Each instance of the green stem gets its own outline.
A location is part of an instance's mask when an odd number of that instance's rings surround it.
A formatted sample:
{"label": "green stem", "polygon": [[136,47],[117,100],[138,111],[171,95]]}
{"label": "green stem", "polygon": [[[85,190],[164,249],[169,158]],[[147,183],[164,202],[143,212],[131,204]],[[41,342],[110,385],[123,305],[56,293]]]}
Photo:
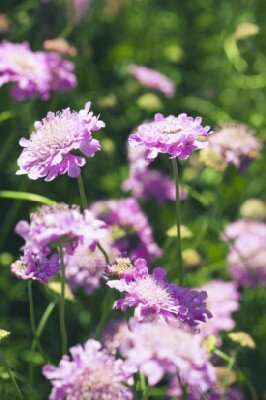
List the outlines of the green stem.
{"label": "green stem", "polygon": [[79,192],[80,192],[81,204],[82,208],[85,209],[87,208],[87,203],[85,191],[83,181],[81,174],[80,174],[77,179],[78,180]]}
{"label": "green stem", "polygon": [[236,361],[236,354],[238,353],[235,353],[230,359],[228,362],[227,369],[223,385],[222,390],[222,400],[225,400],[227,389],[229,385],[230,379],[230,374],[233,368]]}
{"label": "green stem", "polygon": [[176,158],[173,158],[172,161],[173,170],[174,174],[175,185],[176,193],[176,216],[177,236],[177,255],[178,259],[179,279],[179,284],[182,285],[183,281],[183,271],[182,256],[181,241],[180,220],[180,206],[179,185],[179,181],[178,166]]}
{"label": "green stem", "polygon": [[105,259],[106,264],[109,264],[109,258],[107,254],[107,253],[103,247],[98,240],[97,246],[102,253]]}
{"label": "green stem", "polygon": [[139,372],[139,384],[140,390],[142,393],[142,400],[147,400],[148,398],[148,389],[147,387],[145,375],[141,372]]}
{"label": "green stem", "polygon": [[29,300],[30,308],[30,320],[31,328],[34,340],[35,341],[39,351],[43,358],[45,362],[48,362],[47,358],[42,348],[36,328],[34,312],[33,298],[32,289],[32,280],[30,279],[29,278],[28,283]]}
{"label": "green stem", "polygon": [[12,371],[11,370],[4,356],[4,355],[0,349],[0,360],[4,368],[5,368],[9,375],[15,389],[17,393],[17,397],[21,400],[23,400],[23,397],[21,392],[18,386],[15,378]]}
{"label": "green stem", "polygon": [[62,355],[66,354],[67,352],[67,337],[65,321],[65,270],[62,247],[61,246],[59,247],[60,263],[61,284],[60,306],[60,330],[61,334],[62,350]]}
{"label": "green stem", "polygon": [[[49,303],[41,318],[41,319],[37,328],[37,333],[38,337],[40,337],[46,324],[48,319],[55,307],[56,303],[54,300],[53,302]],[[34,370],[33,363],[30,363],[29,378],[29,399],[31,399],[32,395],[33,378],[33,374]],[[36,347],[36,342],[37,341],[33,340],[31,346],[29,359],[31,360],[35,351]]]}

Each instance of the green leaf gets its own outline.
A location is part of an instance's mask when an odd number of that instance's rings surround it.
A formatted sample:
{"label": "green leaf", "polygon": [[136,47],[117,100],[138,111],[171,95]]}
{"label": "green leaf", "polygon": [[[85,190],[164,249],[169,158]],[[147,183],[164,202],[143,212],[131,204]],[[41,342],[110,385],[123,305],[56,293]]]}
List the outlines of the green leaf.
{"label": "green leaf", "polygon": [[55,204],[56,202],[50,199],[40,195],[32,193],[24,192],[11,191],[5,190],[1,190],[0,193],[0,198],[5,198],[17,200],[22,200],[34,202],[38,202],[49,205]]}

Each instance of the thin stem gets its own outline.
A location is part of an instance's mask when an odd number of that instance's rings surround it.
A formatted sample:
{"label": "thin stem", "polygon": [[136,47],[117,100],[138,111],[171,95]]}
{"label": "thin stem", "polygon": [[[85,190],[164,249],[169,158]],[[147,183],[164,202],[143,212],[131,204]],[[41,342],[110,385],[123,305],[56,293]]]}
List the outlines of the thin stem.
{"label": "thin stem", "polygon": [[[53,302],[49,303],[41,318],[41,319],[37,328],[37,333],[38,337],[40,337],[46,324],[48,319],[55,307],[56,303],[54,300]],[[30,363],[29,378],[29,398],[31,398],[32,394],[33,374],[34,370],[33,363]],[[30,350],[30,355],[29,359],[31,360],[36,348],[36,343],[33,339]]]}
{"label": "thin stem", "polygon": [[87,203],[85,191],[83,181],[81,174],[80,174],[77,179],[78,180],[79,192],[80,192],[81,204],[82,208],[85,209],[87,208]]}
{"label": "thin stem", "polygon": [[103,247],[98,240],[97,246],[102,253],[105,259],[106,264],[109,264],[109,258],[107,253]]}
{"label": "thin stem", "polygon": [[176,216],[177,236],[177,255],[178,259],[179,277],[179,284],[182,285],[183,281],[183,272],[182,255],[181,242],[180,221],[180,206],[179,185],[179,181],[178,166],[176,158],[173,158],[172,161],[173,170],[174,174],[175,185],[176,193]]}
{"label": "thin stem", "polygon": [[233,368],[236,361],[236,357],[237,353],[235,353],[234,356],[230,357],[230,359],[228,362],[226,374],[223,385],[222,390],[222,400],[225,400],[226,393],[230,382],[230,374]]}
{"label": "thin stem", "polygon": [[60,330],[61,334],[62,350],[62,355],[66,354],[67,352],[67,337],[65,321],[65,268],[64,264],[63,251],[61,245],[59,248],[60,261],[60,265],[61,285],[60,306]]}
{"label": "thin stem", "polygon": [[28,280],[28,290],[29,294],[30,314],[30,320],[32,333],[37,346],[39,351],[43,358],[45,362],[47,362],[47,358],[43,350],[39,339],[38,334],[36,330],[35,318],[34,313],[33,297],[32,290],[32,280]]}
{"label": "thin stem", "polygon": [[0,349],[0,360],[2,364],[8,373],[15,389],[17,393],[17,397],[21,400],[23,400],[23,397],[21,392],[18,386],[15,378],[12,371],[11,370],[4,356],[4,355]]}
{"label": "thin stem", "polygon": [[142,400],[147,400],[148,398],[148,389],[147,387],[145,375],[141,372],[139,372],[139,384],[140,390],[142,393]]}

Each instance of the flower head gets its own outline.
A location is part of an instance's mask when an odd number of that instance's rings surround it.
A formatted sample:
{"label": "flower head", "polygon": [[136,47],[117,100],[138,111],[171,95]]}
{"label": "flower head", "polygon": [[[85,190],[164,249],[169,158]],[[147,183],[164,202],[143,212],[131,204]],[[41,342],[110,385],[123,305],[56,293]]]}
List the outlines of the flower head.
{"label": "flower head", "polygon": [[215,376],[213,367],[208,363],[208,356],[203,346],[199,335],[192,334],[181,329],[176,329],[176,326],[170,323],[161,323],[157,321],[138,323],[135,321],[131,321],[130,331],[120,346],[120,352],[126,360],[129,365],[137,368],[147,377],[149,386],[153,386],[160,382],[166,374],[171,377],[179,376],[183,384],[192,387],[200,393],[206,393],[209,388],[213,385]]}
{"label": "flower head", "polygon": [[125,199],[106,201],[100,201],[93,203],[90,209],[97,219],[99,218],[106,222],[110,235],[113,239],[114,245],[117,250],[122,253],[128,253],[129,257],[143,257],[151,260],[159,257],[162,251],[154,241],[151,227],[150,227],[147,216],[143,212],[137,202],[134,198]]}
{"label": "flower head", "polygon": [[235,325],[232,315],[239,307],[239,295],[237,291],[237,286],[235,282],[228,282],[216,279],[209,282],[200,288],[201,290],[205,290],[208,295],[207,306],[212,314],[213,318],[207,321],[202,327],[200,334],[205,337],[211,335],[219,336],[221,330],[228,331],[233,329]]}
{"label": "flower head", "polygon": [[153,69],[143,66],[132,65],[129,68],[130,73],[142,84],[147,87],[154,89],[163,93],[167,97],[172,97],[175,92],[175,85],[173,81],[163,74]]}
{"label": "flower head", "polygon": [[159,153],[167,153],[172,158],[187,159],[194,150],[203,148],[207,146],[206,137],[208,134],[210,128],[201,126],[202,119],[199,117],[193,118],[184,113],[176,117],[172,115],[165,117],[161,114],[156,114],[153,122],[145,123],[139,126],[136,132],[131,134],[129,138],[129,143],[134,146],[144,145],[146,148],[145,158],[149,162],[153,161]]}
{"label": "flower head", "polygon": [[63,356],[58,367],[48,365],[43,368],[43,375],[52,382],[53,388],[48,400],[79,400],[83,399],[90,400],[133,400],[133,393],[125,384],[133,384],[132,372],[121,359],[115,359],[108,351],[101,348],[101,343],[91,339],[86,342],[84,346],[78,345],[70,348],[71,359],[69,356]]}
{"label": "flower head", "polygon": [[3,41],[0,45],[0,86],[9,82],[14,82],[11,92],[12,96],[17,100],[23,100],[28,98],[32,99],[38,96],[43,100],[50,98],[50,92],[54,90],[58,91],[62,91],[73,89],[77,83],[76,78],[73,72],[74,68],[73,64],[66,61],[62,60],[60,56],[54,53],[36,52],[31,51],[28,42],[18,43],[11,43],[7,41]]}
{"label": "flower head", "polygon": [[201,292],[187,288],[183,288],[169,282],[166,277],[166,271],[162,268],[155,268],[152,274],[149,274],[145,259],[137,259],[134,264],[135,267],[131,273],[126,275],[121,280],[108,280],[108,287],[114,288],[125,294],[124,297],[114,303],[114,308],[124,311],[130,307],[135,307],[135,315],[138,320],[155,319],[159,319],[178,322],[178,324],[185,323],[193,327],[198,325],[199,321],[205,321],[207,317],[212,316],[207,310],[205,306],[205,301],[207,297],[206,292],[202,291]]}
{"label": "flower head", "polygon": [[228,257],[229,271],[233,278],[242,286],[255,286],[259,284],[266,285],[266,224],[263,222],[243,220],[238,221],[228,225],[225,230],[224,235],[225,240],[229,242],[230,250]]}
{"label": "flower head", "polygon": [[71,177],[77,177],[80,173],[80,167],[86,163],[85,158],[72,154],[72,151],[79,150],[88,157],[93,157],[95,153],[101,149],[98,140],[92,138],[92,132],[97,131],[106,125],[89,111],[91,103],[87,103],[84,110],[78,112],[72,111],[68,108],[56,113],[48,112],[47,117],[42,120],[34,123],[35,130],[31,134],[30,139],[22,138],[19,143],[24,148],[18,160],[18,164],[20,168],[16,174],[27,174],[30,179],[36,179],[44,177],[46,181],[54,180],[58,175],[66,173]]}
{"label": "flower head", "polygon": [[113,320],[111,321],[106,325],[104,330],[101,336],[101,342],[105,348],[109,350],[112,354],[116,354],[122,342],[126,337],[129,331],[127,324],[125,320],[126,319],[120,319],[118,320]]}
{"label": "flower head", "polygon": [[261,144],[259,140],[255,136],[253,131],[245,125],[237,123],[227,125],[216,130],[214,134],[210,137],[209,142],[209,149],[219,154],[223,159],[222,161],[228,164],[231,163],[235,165],[240,171],[244,171],[252,160],[258,158],[259,153],[261,148]]}

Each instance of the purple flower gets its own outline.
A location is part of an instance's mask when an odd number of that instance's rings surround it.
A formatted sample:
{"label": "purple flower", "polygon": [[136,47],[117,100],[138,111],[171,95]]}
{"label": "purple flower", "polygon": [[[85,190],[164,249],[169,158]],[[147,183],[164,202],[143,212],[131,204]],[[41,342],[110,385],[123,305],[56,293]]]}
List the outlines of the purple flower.
{"label": "purple flower", "polygon": [[205,148],[209,144],[205,141],[210,128],[201,126],[202,118],[198,117],[194,119],[183,113],[176,117],[172,115],[165,117],[161,114],[156,114],[153,122],[144,123],[139,126],[136,132],[130,135],[129,139],[129,143],[134,146],[144,145],[146,148],[145,159],[149,162],[153,161],[159,153],[167,153],[172,158],[187,159],[194,150]]}
{"label": "purple flower", "polygon": [[133,65],[129,67],[129,72],[142,84],[147,87],[154,89],[163,93],[167,97],[173,97],[175,90],[175,85],[173,81],[163,74],[153,69],[143,66]]}
{"label": "purple flower", "polygon": [[[67,281],[70,286],[72,290],[76,290],[82,287],[88,295],[92,294],[94,291],[100,287],[100,283],[106,268],[106,262],[104,257],[101,251],[97,248],[91,250],[88,246],[84,245],[79,245],[74,251],[73,255],[66,255],[65,262],[66,270],[65,270]],[[109,260],[114,259],[115,253],[110,244],[106,244],[106,240],[100,242],[108,254]]]}
{"label": "purple flower", "polygon": [[73,64],[67,61],[62,60],[59,55],[53,53],[37,52],[30,51],[29,43],[25,42],[21,43],[11,43],[7,41],[3,41],[0,45],[0,86],[9,82],[13,82],[13,86],[11,90],[11,95],[18,101],[24,100],[28,98],[32,99],[38,96],[43,100],[47,100],[50,96],[50,92],[54,90],[59,91],[63,91],[73,89],[77,84],[75,76],[73,72],[74,68]]}
{"label": "purple flower", "polygon": [[215,377],[214,368],[209,364],[207,353],[203,346],[199,335],[192,334],[181,329],[176,329],[176,325],[169,323],[161,323],[157,321],[138,323],[135,321],[130,321],[130,331],[127,336],[122,342],[120,346],[120,352],[125,359],[129,366],[135,367],[146,376],[150,386],[154,386],[163,379],[166,374],[173,378],[178,374],[182,382],[200,393],[206,393],[209,388],[213,385]]}
{"label": "purple flower", "polygon": [[125,319],[120,319],[118,320],[113,320],[108,323],[105,327],[105,328],[101,336],[101,342],[105,348],[109,350],[111,354],[116,354],[118,349],[120,346],[122,342],[126,337],[129,331]]}
{"label": "purple flower", "polygon": [[18,261],[11,266],[12,272],[22,279],[36,279],[42,282],[46,282],[58,273],[59,267],[59,260],[58,255],[53,254],[53,249],[58,246],[63,246],[64,251],[71,254],[79,243],[91,250],[94,250],[99,239],[106,235],[105,223],[94,218],[91,213],[87,210],[82,214],[77,206],[70,207],[62,203],[51,206],[43,206],[37,212],[30,214],[30,223],[22,219],[16,226],[15,231],[25,240],[25,244],[22,248],[23,254],[20,261]]}
{"label": "purple flower", "polygon": [[235,165],[240,171],[244,171],[252,160],[258,158],[259,153],[261,149],[261,143],[250,128],[245,125],[237,123],[226,125],[216,130],[214,134],[210,137],[209,142],[209,149],[221,155],[227,164],[231,163]]}
{"label": "purple flower", "polygon": [[113,238],[115,248],[122,253],[128,253],[130,257],[142,257],[151,260],[160,257],[162,251],[154,241],[152,231],[147,218],[134,198],[125,199],[106,201],[100,201],[93,203],[90,209],[97,219],[99,218],[106,222],[109,229],[111,238]]}
{"label": "purple flower", "polygon": [[242,286],[255,286],[259,284],[266,285],[266,224],[263,222],[243,220],[240,220],[227,226],[224,233],[225,240],[229,242],[230,250],[228,257],[229,271],[233,278]]}
{"label": "purple flower", "polygon": [[229,331],[233,329],[235,325],[232,315],[239,307],[239,295],[237,290],[237,286],[235,282],[228,282],[216,279],[209,282],[203,286],[198,289],[207,291],[208,297],[207,302],[207,306],[213,317],[209,320],[202,326],[200,334],[204,337],[211,335],[216,335],[220,340],[220,330]]}
{"label": "purple flower", "polygon": [[71,358],[68,356],[63,356],[58,367],[48,365],[43,368],[43,375],[52,382],[53,388],[48,400],[62,400],[71,399],[75,400],[88,399],[109,400],[113,399],[122,400],[133,400],[133,393],[125,384],[133,384],[132,371],[121,359],[115,359],[107,350],[101,349],[101,344],[97,341],[91,339],[86,342],[84,346],[76,345],[70,349]]}
{"label": "purple flower", "polygon": [[118,300],[114,304],[114,308],[125,311],[130,307],[135,307],[135,317],[140,321],[148,319],[162,319],[168,321],[174,321],[179,323],[185,323],[192,327],[197,326],[200,321],[206,322],[206,317],[211,317],[211,314],[206,310],[205,302],[208,294],[204,291],[198,291],[187,288],[183,288],[169,282],[166,277],[166,271],[162,268],[155,268],[152,274],[149,274],[145,259],[137,259],[134,265],[135,267],[131,273],[126,275],[123,279],[117,280],[110,280],[106,283],[109,287],[117,289],[119,292],[124,293],[124,297]]}
{"label": "purple flower", "polygon": [[76,22],[80,21],[84,16],[88,10],[91,4],[91,0],[72,0],[72,2],[74,10],[74,18]]}
{"label": "purple flower", "polygon": [[58,175],[66,173],[71,177],[76,178],[80,173],[80,167],[86,163],[85,158],[71,153],[78,150],[88,157],[93,157],[95,153],[101,149],[99,141],[92,138],[92,132],[97,131],[106,125],[90,111],[90,102],[85,104],[85,109],[78,112],[72,111],[68,108],[56,113],[49,112],[46,118],[34,124],[35,129],[31,134],[29,139],[22,138],[19,143],[24,148],[18,160],[19,169],[16,174],[27,174],[30,179],[36,179],[44,177],[46,181],[54,180]]}

